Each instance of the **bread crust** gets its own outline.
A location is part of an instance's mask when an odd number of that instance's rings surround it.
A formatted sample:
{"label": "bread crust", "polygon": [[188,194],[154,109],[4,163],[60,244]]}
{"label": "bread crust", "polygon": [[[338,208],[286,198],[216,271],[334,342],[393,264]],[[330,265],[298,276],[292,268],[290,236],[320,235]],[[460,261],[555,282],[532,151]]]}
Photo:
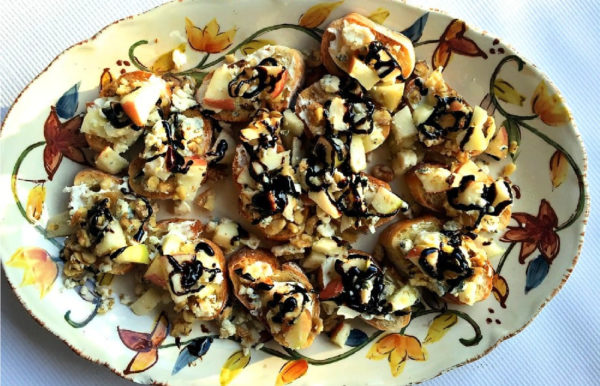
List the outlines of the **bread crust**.
{"label": "bread crust", "polygon": [[[271,278],[273,282],[294,282],[302,284],[310,295],[313,291],[313,287],[308,279],[299,266],[291,262],[280,264],[278,260],[268,251],[260,249],[253,250],[248,248],[242,248],[233,254],[230,258],[228,264],[229,277],[233,286],[234,294],[243,305],[252,312],[255,310],[248,295],[242,295],[239,293],[241,285],[239,276],[235,272],[236,270],[258,261],[265,263],[270,265],[273,271]],[[283,324],[280,332],[271,331],[272,336],[277,342],[286,347],[301,348],[305,348],[310,346],[316,337],[322,330],[322,322],[319,316],[320,308],[318,297],[314,295],[312,311],[305,309],[292,325]],[[286,335],[294,327],[309,332],[307,338],[301,342],[290,342]],[[256,316],[268,326],[266,322],[266,311],[261,309],[261,313]]]}
{"label": "bread crust", "polygon": [[401,66],[403,79],[407,79],[411,74],[415,65],[415,54],[412,42],[405,36],[399,33],[381,25],[358,13],[351,13],[341,18],[333,21],[325,29],[320,48],[323,64],[330,73],[337,75],[349,72],[348,63],[345,63],[334,57],[332,57],[329,51],[329,46],[336,36],[332,30],[341,31],[345,20],[348,23],[355,24],[369,28],[375,37],[375,39],[383,44],[394,57]]}

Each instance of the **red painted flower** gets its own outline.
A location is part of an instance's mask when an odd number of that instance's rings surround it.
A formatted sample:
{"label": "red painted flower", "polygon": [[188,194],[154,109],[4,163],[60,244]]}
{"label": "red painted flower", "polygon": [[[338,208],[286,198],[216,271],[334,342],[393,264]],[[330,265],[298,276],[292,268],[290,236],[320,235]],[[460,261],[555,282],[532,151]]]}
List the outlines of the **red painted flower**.
{"label": "red painted flower", "polygon": [[524,264],[526,258],[532,254],[537,248],[550,264],[558,254],[560,249],[560,239],[555,230],[558,225],[558,219],[555,212],[548,201],[543,199],[540,204],[537,217],[526,213],[513,213],[512,218],[516,220],[519,226],[513,227],[508,226],[508,231],[502,236],[501,240],[507,242],[517,242],[521,243],[521,248],[519,256],[519,263]]}
{"label": "red painted flower", "polygon": [[122,329],[117,326],[119,336],[124,345],[138,353],[132,358],[124,372],[126,374],[137,373],[142,372],[152,367],[158,361],[158,348],[167,336],[169,332],[169,322],[165,314],[161,313],[153,330],[151,333],[145,333]]}
{"label": "red painted flower", "polygon": [[467,29],[466,25],[462,20],[454,19],[447,27],[440,38],[439,43],[435,51],[434,51],[432,59],[433,67],[436,68],[441,66],[445,68],[449,62],[452,52],[461,55],[476,57],[480,56],[487,60],[487,55],[480,49],[474,41],[463,36]]}
{"label": "red painted flower", "polygon": [[44,166],[48,176],[48,179],[52,179],[62,160],[63,155],[75,162],[86,164],[87,162],[84,154],[82,148],[87,147],[87,143],[84,135],[79,130],[83,121],[83,116],[77,115],[65,122],[61,122],[56,112],[55,107],[51,107],[50,113],[44,125],[44,136],[46,141],[46,145],[43,154]]}

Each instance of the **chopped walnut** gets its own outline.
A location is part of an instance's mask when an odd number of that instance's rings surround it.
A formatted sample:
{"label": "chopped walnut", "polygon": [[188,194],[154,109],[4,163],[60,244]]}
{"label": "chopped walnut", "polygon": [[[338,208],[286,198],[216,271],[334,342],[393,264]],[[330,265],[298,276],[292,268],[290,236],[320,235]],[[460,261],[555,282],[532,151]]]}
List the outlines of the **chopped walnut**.
{"label": "chopped walnut", "polygon": [[378,165],[375,165],[372,171],[372,175],[376,178],[386,182],[391,182],[394,178],[394,172],[389,166],[381,164],[376,164]]}

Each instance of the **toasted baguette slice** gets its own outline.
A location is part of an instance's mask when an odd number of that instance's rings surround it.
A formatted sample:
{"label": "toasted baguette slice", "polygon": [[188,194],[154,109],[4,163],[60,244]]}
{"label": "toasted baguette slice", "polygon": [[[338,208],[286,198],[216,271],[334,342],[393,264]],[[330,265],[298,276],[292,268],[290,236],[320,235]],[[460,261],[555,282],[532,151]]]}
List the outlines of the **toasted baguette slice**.
{"label": "toasted baguette slice", "polygon": [[[412,42],[405,36],[376,23],[364,16],[357,13],[350,13],[342,18],[332,21],[325,30],[321,43],[321,55],[324,65],[330,73],[337,75],[344,73],[349,73],[352,77],[352,60],[358,52],[349,45],[343,37],[344,26],[347,25],[368,28],[376,41],[379,41],[398,63],[401,69],[401,75],[406,80],[411,74],[415,65],[415,54]],[[335,51],[344,51],[345,55]],[[364,42],[368,47],[369,42]]]}
{"label": "toasted baguette slice", "polygon": [[[322,330],[322,322],[319,316],[320,310],[318,296],[313,292],[313,288],[307,277],[297,265],[289,262],[281,265],[272,254],[265,250],[243,248],[231,256],[228,264],[229,276],[233,285],[234,294],[247,309],[266,324],[274,339],[283,346],[294,349],[299,349],[309,347],[315,338]],[[296,305],[293,309],[282,309],[284,303]],[[295,301],[285,301],[289,299],[295,299]]]}
{"label": "toasted baguette slice", "polygon": [[[206,177],[206,171],[208,163],[205,157],[211,146],[212,136],[212,128],[211,121],[196,110],[187,110],[182,114],[189,118],[198,118],[202,120],[203,124],[201,136],[196,136],[186,143],[186,146],[194,155],[185,159],[186,164],[192,161],[190,169],[187,173],[183,174],[179,173],[171,173],[165,181],[153,176],[145,173],[144,169],[148,162],[142,157],[144,153],[140,153],[129,165],[128,172],[132,189],[137,193],[152,199],[187,200],[189,201],[194,195]],[[185,183],[178,180],[178,176],[187,176],[191,179]],[[161,156],[166,159],[166,154]]]}
{"label": "toasted baguette slice", "polygon": [[[299,94],[295,107],[295,112],[305,124],[305,133],[310,138],[325,134],[325,130],[324,105],[337,97],[342,97],[342,100],[346,101],[342,95],[340,95],[339,90],[346,88],[338,78],[327,75],[319,81],[314,83]],[[374,125],[373,131],[369,134],[353,134],[358,136],[362,139],[365,152],[369,153],[383,144],[389,135],[392,118],[388,111],[383,108],[379,107],[373,113],[372,118]],[[333,82],[339,86],[327,86],[327,82]],[[345,135],[348,133],[340,131],[335,133],[338,135]],[[365,100],[372,102],[371,98],[365,95]]]}
{"label": "toasted baguette slice", "polygon": [[[290,152],[285,150],[277,137],[282,115],[278,112],[261,110],[252,123],[246,128],[242,130],[242,140],[244,144],[237,145],[232,165],[232,176],[238,192],[240,213],[251,222],[255,224],[257,229],[267,238],[278,241],[286,241],[301,233],[304,227],[304,223],[307,213],[298,190],[296,197],[287,190],[288,186],[267,186],[276,178],[289,178],[290,183],[296,183],[295,171],[290,162]],[[287,201],[285,206],[278,206],[269,217],[261,213],[253,199],[258,194],[267,193],[272,206],[279,205],[278,201],[283,195]],[[261,160],[263,166],[272,165],[265,175],[269,174],[268,183],[256,180],[249,172],[252,158]],[[282,157],[275,164],[259,157],[268,151],[272,151],[275,157]],[[256,139],[249,139],[260,136],[268,142],[272,140],[276,142],[272,146],[262,147]],[[287,208],[292,205],[292,215],[285,216]],[[267,126],[275,128],[273,133],[269,133],[269,128],[265,129],[265,122],[269,122]],[[268,222],[262,222],[267,217],[272,219]],[[252,151],[256,154],[248,154]],[[277,173],[276,177],[273,173]]]}
{"label": "toasted baguette slice", "polygon": [[491,291],[492,285],[493,271],[484,250],[469,236],[461,236],[461,249],[468,251],[468,256],[464,256],[469,262],[472,273],[449,291],[445,280],[438,280],[430,276],[416,263],[423,249],[423,245],[413,245],[421,234],[439,233],[442,229],[442,224],[440,220],[432,216],[427,216],[416,219],[400,221],[389,226],[380,236],[379,241],[385,251],[385,258],[415,286],[426,287],[442,296],[447,300],[457,303],[471,305],[488,297]]}
{"label": "toasted baguette slice", "polygon": [[[298,51],[289,47],[268,45],[232,64],[224,64],[218,69],[208,74],[204,79],[196,94],[197,101],[206,109],[214,112],[213,117],[218,120],[229,122],[248,122],[259,108],[268,108],[275,111],[283,111],[289,107],[293,98],[302,85],[305,71],[305,64],[302,54]],[[267,58],[276,58],[278,65],[285,66],[285,71],[280,81],[269,94],[262,92],[257,96],[248,99],[241,97],[233,97],[223,94],[223,99],[215,100],[207,100],[206,96],[209,91],[209,87],[217,87],[227,91],[229,82],[245,69],[251,69]],[[228,84],[216,85],[211,85],[215,72],[227,69],[231,73],[223,81]]]}
{"label": "toasted baguette slice", "polygon": [[[455,219],[461,224],[471,230],[494,232],[504,229],[510,221],[512,210],[512,195],[509,184],[507,188],[502,188],[506,196],[508,205],[503,208],[501,212],[497,214],[487,212],[480,218],[479,210],[470,210],[466,211],[450,205],[449,195],[460,190],[460,181],[467,176],[472,176],[477,184],[483,184],[488,187],[497,185],[501,181],[504,185],[509,183],[501,180],[496,181],[479,168],[471,161],[449,166],[432,163],[421,163],[410,169],[405,175],[405,181],[413,198],[421,205],[437,213],[443,213]],[[429,186],[424,186],[424,181],[428,182]],[[469,184],[463,185],[468,188]]]}
{"label": "toasted baguette slice", "polygon": [[[153,230],[152,235],[163,242],[159,245],[152,245],[151,249],[158,252],[145,274],[144,278],[168,291],[175,305],[175,311],[186,313],[190,317],[200,320],[212,320],[217,318],[227,303],[228,295],[227,273],[225,256],[220,248],[210,240],[200,237],[204,226],[200,221],[176,218],[160,221]],[[192,284],[189,279],[196,279]]]}
{"label": "toasted baguette slice", "polygon": [[[339,255],[327,256],[318,272],[318,280],[321,287],[320,298],[322,302],[329,301],[333,307],[338,308],[337,314],[349,319],[355,315],[379,330],[390,331],[399,330],[410,322],[410,307],[418,301],[418,293],[413,287],[405,285],[396,273],[389,266],[383,269],[368,253],[357,250],[350,250]],[[375,272],[366,279],[361,274],[352,280],[343,278],[339,273],[337,266],[342,268],[346,274],[355,268],[365,274],[371,265],[375,267]],[[375,288],[369,293],[365,304],[362,294],[359,298],[348,294],[356,290],[356,284],[363,288],[368,287],[373,288],[381,286],[381,292],[374,294]],[[346,310],[337,307],[340,303]],[[384,295],[389,291],[390,295]],[[394,304],[390,301],[394,299]],[[366,310],[361,310],[362,306]],[[360,262],[364,262],[361,266]]]}

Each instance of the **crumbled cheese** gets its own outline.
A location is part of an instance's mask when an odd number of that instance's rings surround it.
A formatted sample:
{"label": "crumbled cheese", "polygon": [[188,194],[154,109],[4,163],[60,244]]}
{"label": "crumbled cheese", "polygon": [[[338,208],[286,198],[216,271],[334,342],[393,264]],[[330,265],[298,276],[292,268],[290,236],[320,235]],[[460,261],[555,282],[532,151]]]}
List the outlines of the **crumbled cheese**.
{"label": "crumbled cheese", "polygon": [[189,83],[187,83],[182,87],[177,87],[174,91],[171,97],[172,105],[171,110],[177,112],[185,111],[186,110],[197,105],[198,104],[194,97],[194,91]]}
{"label": "crumbled cheese", "polygon": [[188,141],[200,136],[204,135],[204,122],[202,118],[196,117],[188,118],[180,114],[179,119],[181,123],[181,129],[183,133],[184,138]]}
{"label": "crumbled cheese", "polygon": [[161,180],[165,181],[170,177],[171,173],[167,168],[165,162],[165,157],[158,157],[153,160],[144,164],[143,171],[145,175],[155,176]]}
{"label": "crumbled cheese", "polygon": [[323,90],[329,93],[337,93],[339,90],[340,83],[340,79],[337,77],[333,75],[325,74],[320,80],[320,85]]}
{"label": "crumbled cheese", "polygon": [[347,46],[348,49],[352,51],[358,50],[369,45],[373,41],[377,39],[372,32],[370,28],[362,26],[358,24],[354,23],[350,23],[344,19],[342,30],[342,37]]}
{"label": "crumbled cheese", "polygon": [[181,69],[183,65],[187,64],[187,57],[184,51],[178,49],[174,49],[172,55],[172,59],[175,66],[175,69]]}

